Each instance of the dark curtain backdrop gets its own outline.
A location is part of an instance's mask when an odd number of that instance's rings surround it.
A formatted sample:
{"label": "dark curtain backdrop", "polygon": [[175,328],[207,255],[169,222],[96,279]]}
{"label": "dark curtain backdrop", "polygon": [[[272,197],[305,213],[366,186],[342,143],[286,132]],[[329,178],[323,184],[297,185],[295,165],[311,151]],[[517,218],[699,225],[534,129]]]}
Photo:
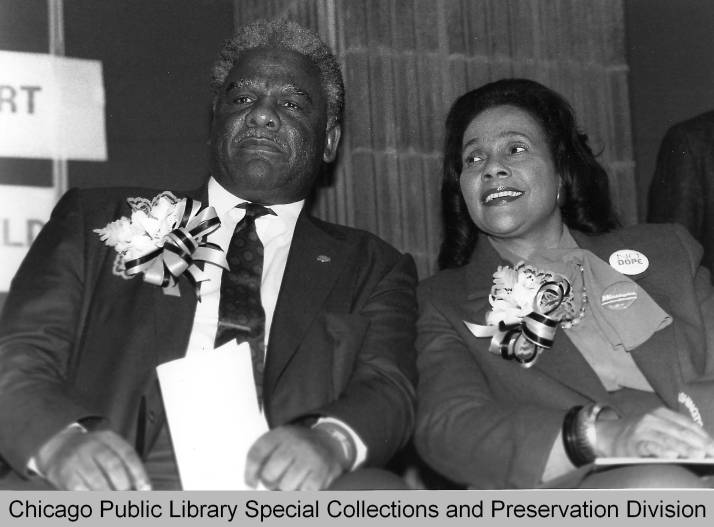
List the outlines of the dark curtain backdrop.
{"label": "dark curtain backdrop", "polygon": [[[637,219],[624,41],[623,0],[243,0],[65,0],[66,56],[101,60],[104,68],[108,149],[108,162],[69,161],[69,183],[73,186],[135,185],[168,188],[193,188],[207,176],[206,142],[209,123],[208,69],[222,40],[230,35],[234,26],[260,17],[287,16],[316,29],[335,50],[343,66],[347,88],[346,133],[336,168],[315,199],[314,212],[322,218],[371,230],[415,257],[422,278],[433,272],[441,236],[439,192],[443,120],[450,104],[458,95],[491,80],[509,76],[532,77],[562,92],[573,104],[611,176],[613,197],[625,224]],[[0,0],[0,48],[45,52],[48,45],[45,0]],[[0,182],[50,185],[50,162],[0,158]]]}
{"label": "dark curtain backdrop", "polygon": [[229,37],[233,28],[231,21],[233,7],[230,0],[125,0],[117,1],[65,0],[66,56],[102,60],[105,82],[108,153],[109,159],[107,163],[69,162],[69,180],[71,186],[99,186],[132,185],[184,189],[197,187],[207,176],[206,142],[210,119],[209,68],[223,40]]}
{"label": "dark curtain backdrop", "polygon": [[335,50],[342,64],[346,83],[346,131],[332,186],[323,190],[316,204],[316,213],[324,218],[373,231],[416,258],[421,277],[436,271],[435,261],[441,237],[439,193],[443,122],[449,106],[457,96],[488,81],[517,76],[533,78],[563,93],[573,103],[581,123],[610,173],[613,199],[625,224],[637,219],[626,63],[624,55],[623,0],[235,0],[236,26],[261,17],[285,16],[316,29]]}

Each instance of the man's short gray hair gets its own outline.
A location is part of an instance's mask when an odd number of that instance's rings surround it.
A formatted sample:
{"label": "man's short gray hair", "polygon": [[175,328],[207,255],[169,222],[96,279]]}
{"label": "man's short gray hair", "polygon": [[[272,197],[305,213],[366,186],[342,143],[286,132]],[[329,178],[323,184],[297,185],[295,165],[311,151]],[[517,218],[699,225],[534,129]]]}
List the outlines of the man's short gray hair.
{"label": "man's short gray hair", "polygon": [[214,102],[219,97],[226,78],[231,70],[238,61],[241,53],[248,50],[258,48],[275,48],[293,50],[309,58],[319,68],[321,84],[327,98],[327,106],[328,126],[331,127],[342,121],[344,102],[344,84],[339,64],[332,52],[316,33],[292,21],[284,20],[260,20],[239,28],[231,39],[225,41],[218,60],[214,63],[211,73],[211,88],[214,94]]}

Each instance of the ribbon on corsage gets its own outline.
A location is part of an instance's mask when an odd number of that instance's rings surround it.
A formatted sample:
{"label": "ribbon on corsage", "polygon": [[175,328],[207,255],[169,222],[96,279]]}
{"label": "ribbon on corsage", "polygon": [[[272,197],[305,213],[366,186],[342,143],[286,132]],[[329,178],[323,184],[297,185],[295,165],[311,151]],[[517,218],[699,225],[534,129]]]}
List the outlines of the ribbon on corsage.
{"label": "ribbon on corsage", "polygon": [[164,294],[179,296],[178,280],[181,275],[185,275],[193,286],[199,300],[200,282],[207,280],[206,273],[195,264],[200,261],[228,269],[225,255],[220,247],[206,241],[206,237],[220,227],[220,221],[213,207],[204,206],[198,201],[189,198],[179,199],[169,192],[163,192],[150,201],[144,198],[127,198],[132,210],[131,218],[122,217],[103,228],[94,230],[107,245],[114,247],[118,254],[117,268],[127,279],[143,273],[144,282],[162,287]]}
{"label": "ribbon on corsage", "polygon": [[514,360],[527,369],[534,364],[541,351],[552,346],[558,326],[563,322],[573,321],[573,296],[570,281],[562,275],[546,271],[542,271],[521,261],[513,268],[506,266],[499,266],[493,276],[494,281],[489,298],[492,309],[486,315],[486,326],[463,321],[473,335],[479,338],[491,338],[489,351],[507,360]]}

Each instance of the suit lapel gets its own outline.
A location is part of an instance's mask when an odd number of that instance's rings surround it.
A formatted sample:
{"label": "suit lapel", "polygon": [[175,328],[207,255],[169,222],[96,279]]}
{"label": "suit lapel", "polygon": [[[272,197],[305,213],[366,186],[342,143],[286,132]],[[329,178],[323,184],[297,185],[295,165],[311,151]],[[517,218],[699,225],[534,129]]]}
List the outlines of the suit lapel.
{"label": "suit lapel", "polygon": [[155,334],[157,339],[156,352],[158,364],[183,357],[186,353],[187,345],[193,328],[197,299],[194,291],[188,280],[180,279],[179,283],[180,297],[166,295],[160,287],[147,284],[144,286],[153,288],[153,309],[155,329]]}
{"label": "suit lapel", "polygon": [[[180,296],[176,297],[164,294],[162,288],[147,284],[143,285],[153,288],[153,309],[155,333],[157,341],[156,350],[158,364],[179,358],[185,355],[189,339],[193,329],[195,313],[197,302],[195,291],[189,282],[184,276],[178,280]],[[199,201],[204,205],[208,204],[207,183],[197,189],[183,193],[187,197]]]}
{"label": "suit lapel", "polygon": [[[631,352],[631,356],[654,390],[662,399],[675,407],[679,385],[676,374],[679,370],[677,359],[674,323],[656,332],[642,345]],[[633,243],[625,239],[617,232],[596,236],[590,236],[576,231],[572,231],[574,237],[581,248],[589,250],[607,263],[611,254],[618,250],[633,248],[634,243],[639,243],[637,249],[646,255],[651,253],[648,246],[643,244],[647,239],[637,240]],[[656,303],[666,312],[670,313],[670,303],[666,295],[657,285],[656,280],[650,280],[650,274],[649,269],[639,275],[629,277],[645,290]],[[601,299],[590,299],[591,303]]]}
{"label": "suit lapel", "polygon": [[465,298],[462,302],[462,312],[470,317],[467,321],[479,324],[485,323],[485,315],[490,307],[488,300],[493,282],[493,276],[498,266],[510,264],[501,258],[491,245],[486,236],[480,234],[476,245],[477,249],[473,253],[471,260],[466,268],[466,287],[455,291],[456,294],[466,294]]}
{"label": "suit lapel", "polygon": [[594,401],[602,401],[608,398],[606,389],[593,369],[574,345],[563,329],[559,327],[554,346],[550,349],[543,350],[532,369],[537,370],[574,391]]}
{"label": "suit lapel", "polygon": [[324,303],[344,266],[348,251],[344,242],[327,233],[315,224],[304,209],[297,221],[274,315],[269,341],[264,377],[264,386],[265,406],[269,408],[269,398],[280,376],[297,350],[313,320],[323,308]]}

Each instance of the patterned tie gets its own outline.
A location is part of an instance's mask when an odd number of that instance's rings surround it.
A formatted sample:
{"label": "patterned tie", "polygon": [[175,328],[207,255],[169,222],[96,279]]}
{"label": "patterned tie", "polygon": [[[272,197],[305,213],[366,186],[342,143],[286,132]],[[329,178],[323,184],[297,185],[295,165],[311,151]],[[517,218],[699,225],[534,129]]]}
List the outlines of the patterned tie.
{"label": "patterned tie", "polygon": [[237,225],[230,242],[226,257],[231,271],[223,271],[220,290],[218,330],[215,341],[216,348],[234,339],[239,343],[247,341],[250,346],[258,404],[262,409],[262,386],[265,345],[264,341],[265,331],[265,314],[261,302],[260,292],[263,264],[263,246],[256,232],[255,219],[266,214],[276,214],[272,210],[261,205],[250,203],[244,203],[236,206],[247,210],[245,216]]}

